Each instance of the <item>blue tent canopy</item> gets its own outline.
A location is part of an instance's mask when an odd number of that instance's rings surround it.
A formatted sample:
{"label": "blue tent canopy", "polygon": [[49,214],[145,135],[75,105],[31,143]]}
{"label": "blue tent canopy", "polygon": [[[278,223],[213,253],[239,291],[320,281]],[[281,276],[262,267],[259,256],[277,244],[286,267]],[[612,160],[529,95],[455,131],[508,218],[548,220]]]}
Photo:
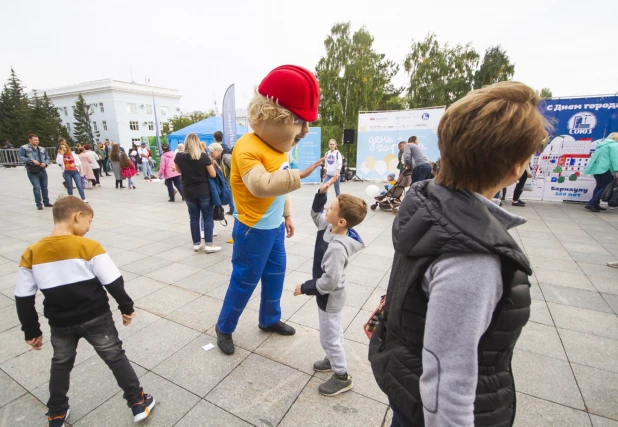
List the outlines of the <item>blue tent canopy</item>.
{"label": "blue tent canopy", "polygon": [[[208,145],[214,141],[213,134],[217,131],[223,131],[223,119],[220,117],[215,117],[213,116],[176,131],[168,135],[168,143],[171,150],[175,150],[179,143],[183,143],[186,136],[191,133],[195,133],[200,139]],[[247,129],[243,126],[237,125],[237,135],[238,139],[243,134],[247,133]]]}

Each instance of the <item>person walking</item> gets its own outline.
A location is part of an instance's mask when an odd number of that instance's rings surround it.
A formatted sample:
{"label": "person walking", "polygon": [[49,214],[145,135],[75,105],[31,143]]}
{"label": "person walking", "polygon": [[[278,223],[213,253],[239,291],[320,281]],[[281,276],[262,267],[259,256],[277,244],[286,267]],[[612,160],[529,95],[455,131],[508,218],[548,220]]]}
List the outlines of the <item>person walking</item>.
{"label": "person walking", "polygon": [[119,162],[121,170],[122,177],[127,179],[128,183],[128,187],[127,188],[131,189],[136,189],[136,188],[133,182],[132,177],[136,175],[136,167],[125,152],[120,152],[120,160]]}
{"label": "person walking", "polygon": [[83,201],[87,203],[82,183],[81,172],[81,162],[78,156],[72,152],[64,138],[59,138],[58,153],[56,159],[56,163],[61,165],[68,195],[73,195],[73,181],[77,188],[80,196]]}
{"label": "person walking", "polygon": [[[532,178],[532,175],[529,162],[526,164],[526,168],[517,182],[514,190],[512,206],[524,207],[527,205],[520,199],[523,189],[528,178]],[[502,191],[502,199],[503,201],[506,191],[506,187]]]}
{"label": "person walking", "polygon": [[[231,154],[225,154],[223,146],[216,142],[208,146],[211,158],[219,164],[219,168],[225,179],[227,186],[231,188],[230,184],[231,166]],[[233,200],[230,200],[229,211],[225,214],[229,215],[233,215],[235,209]]]}
{"label": "person walking", "polygon": [[204,248],[206,253],[214,253],[223,250],[220,246],[213,245],[213,232],[214,226],[213,213],[214,209],[211,202],[209,178],[216,178],[216,172],[208,154],[202,151],[198,136],[191,132],[185,139],[184,152],[176,154],[174,161],[176,171],[181,174],[182,187],[190,218],[190,227],[194,251],[199,252],[202,248],[200,233],[200,213],[204,220],[204,237],[206,244]]}
{"label": "person walking", "polygon": [[325,164],[326,174],[324,178],[324,182],[328,182],[331,178],[336,177],[336,179],[334,182],[334,187],[337,198],[340,193],[340,176],[343,160],[341,153],[337,149],[337,145],[336,140],[330,138],[329,143],[329,151],[326,152],[325,157]]}
{"label": "person walking", "polygon": [[104,172],[105,172],[105,157],[106,159],[105,146],[100,142],[96,144],[94,150],[98,157],[97,163],[98,161],[99,167],[100,177],[102,177]]}
{"label": "person walking", "polygon": [[116,188],[124,188],[123,183],[124,178],[122,174],[122,169],[120,163],[120,149],[119,144],[113,144],[110,153],[110,160],[113,172],[115,177],[116,183]]}
{"label": "person walking", "polygon": [[369,359],[376,381],[389,400],[393,415],[392,426],[512,426],[516,413],[516,393],[512,360],[517,341],[530,316],[530,262],[509,231],[527,221],[492,203],[493,197],[502,188],[518,180],[533,154],[544,145],[546,121],[539,110],[540,99],[531,88],[521,83],[508,81],[498,83],[472,91],[449,107],[441,118],[437,131],[439,148],[442,155],[441,169],[435,180],[415,181],[402,203],[392,228],[393,244],[395,251],[383,314],[374,331],[369,346]]}
{"label": "person walking", "polygon": [[418,145],[418,140],[416,136],[411,136],[404,148],[404,152],[403,157],[406,170],[412,170],[412,183],[414,183],[429,179],[431,172],[431,164]]}
{"label": "person walking", "polygon": [[42,210],[43,206],[48,207],[54,206],[50,202],[48,192],[48,177],[46,169],[51,163],[49,156],[44,148],[39,147],[39,137],[35,134],[28,134],[28,143],[20,147],[18,154],[19,160],[24,163],[27,174],[33,188],[33,192],[36,206],[38,210]]}
{"label": "person walking", "polygon": [[[86,184],[90,183],[90,188],[94,188],[96,185],[96,181],[93,168],[90,162],[90,159],[86,151],[85,146],[76,150],[76,154],[80,161],[81,166],[80,171],[81,176],[87,180]],[[93,163],[96,164],[96,159]],[[82,184],[84,187],[84,180]]]}
{"label": "person walking", "polygon": [[140,156],[142,168],[142,171],[144,175],[144,179],[152,179],[156,178],[152,174],[152,155],[150,150],[146,146],[145,142],[142,142],[138,151],[138,155]]}
{"label": "person walking", "polygon": [[137,144],[133,143],[131,148],[129,151],[129,158],[133,163],[135,167],[136,171],[136,175],[139,175],[139,164],[141,163],[140,159],[141,159],[139,155],[138,154],[138,149]]}
{"label": "person walking", "polygon": [[92,170],[94,175],[94,179],[93,186],[97,186],[100,187],[100,159],[96,152],[92,151],[91,146],[85,143],[84,148],[86,151],[87,157]]}
{"label": "person walking", "polygon": [[109,161],[109,156],[111,149],[110,142],[105,140],[104,147],[105,156],[104,161],[104,166],[105,176],[110,176],[109,171],[110,165]]}
{"label": "person walking", "polygon": [[[176,154],[169,149],[169,145],[164,143],[161,146],[163,153],[161,157],[161,161],[159,171],[159,179],[165,178],[165,185],[167,186],[169,197],[169,202],[175,202],[175,196],[177,192],[179,192],[184,202],[184,197],[181,182],[181,176],[176,169],[174,161]],[[173,190],[175,185],[177,191]]]}
{"label": "person walking", "polygon": [[595,212],[605,211],[607,209],[600,206],[600,201],[604,190],[614,179],[618,180],[618,132],[614,132],[609,134],[607,138],[598,143],[594,152],[584,173],[588,175],[593,175],[596,183],[592,196],[585,208],[590,211]]}

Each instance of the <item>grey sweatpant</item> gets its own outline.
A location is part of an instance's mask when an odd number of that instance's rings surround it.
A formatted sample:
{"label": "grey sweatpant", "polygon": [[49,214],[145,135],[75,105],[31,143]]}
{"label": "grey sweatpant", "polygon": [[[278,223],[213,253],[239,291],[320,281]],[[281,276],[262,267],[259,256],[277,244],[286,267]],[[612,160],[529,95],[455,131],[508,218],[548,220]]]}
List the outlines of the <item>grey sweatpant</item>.
{"label": "grey sweatpant", "polygon": [[320,339],[321,344],[329,360],[335,374],[339,375],[343,375],[347,373],[347,365],[344,347],[344,341],[342,323],[343,311],[333,312],[326,312],[318,308],[319,317]]}

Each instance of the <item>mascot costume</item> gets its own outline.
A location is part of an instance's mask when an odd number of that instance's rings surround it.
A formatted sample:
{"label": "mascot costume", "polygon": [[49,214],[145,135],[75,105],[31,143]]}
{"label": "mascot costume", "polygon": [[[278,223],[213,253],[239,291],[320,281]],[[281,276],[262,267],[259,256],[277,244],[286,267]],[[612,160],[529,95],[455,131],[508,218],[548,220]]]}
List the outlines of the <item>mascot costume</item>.
{"label": "mascot costume", "polygon": [[232,258],[233,272],[216,328],[218,346],[222,352],[229,355],[234,353],[232,334],[235,330],[239,319],[257,284],[261,281],[261,300],[258,325],[261,330],[286,335],[294,335],[295,329],[281,322],[281,310],[280,303],[286,269],[286,258],[284,236],[291,237],[294,233],[294,226],[291,219],[291,203],[289,193],[300,188],[302,179],[308,176],[321,164],[322,158],[304,171],[289,168],[288,153],[309,131],[308,123],[317,120],[320,94],[317,80],[311,72],[298,66],[286,65],[272,70],[262,81],[248,107],[249,122],[254,132],[246,134],[236,142],[232,154],[230,183],[236,208],[233,232],[234,245]]}

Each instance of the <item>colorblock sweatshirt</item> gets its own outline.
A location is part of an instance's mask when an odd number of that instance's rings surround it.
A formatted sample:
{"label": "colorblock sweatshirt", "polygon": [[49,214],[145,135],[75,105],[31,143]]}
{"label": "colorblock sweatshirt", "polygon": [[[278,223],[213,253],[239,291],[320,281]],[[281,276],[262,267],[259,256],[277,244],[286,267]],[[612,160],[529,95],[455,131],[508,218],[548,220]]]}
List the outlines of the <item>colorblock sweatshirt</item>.
{"label": "colorblock sweatshirt", "polygon": [[350,256],[364,248],[364,244],[358,234],[351,227],[346,235],[340,235],[332,233],[332,225],[326,222],[323,211],[328,195],[318,192],[314,199],[311,214],[312,218],[318,229],[314,253],[313,272],[313,279],[305,282],[301,287],[301,293],[308,295],[316,295],[316,299],[320,309],[327,312],[338,312],[343,309],[346,299],[346,286],[345,270]]}
{"label": "colorblock sweatshirt", "polygon": [[49,321],[50,326],[61,327],[74,326],[91,320],[106,313],[110,310],[107,293],[111,294],[118,303],[120,311],[124,314],[130,314],[134,311],[133,302],[125,291],[123,278],[119,270],[99,243],[93,240],[73,235],[46,237],[29,247],[22,255],[19,267],[15,295],[18,316],[27,341],[42,335],[35,305],[35,296],[38,289],[44,294],[44,315]]}

